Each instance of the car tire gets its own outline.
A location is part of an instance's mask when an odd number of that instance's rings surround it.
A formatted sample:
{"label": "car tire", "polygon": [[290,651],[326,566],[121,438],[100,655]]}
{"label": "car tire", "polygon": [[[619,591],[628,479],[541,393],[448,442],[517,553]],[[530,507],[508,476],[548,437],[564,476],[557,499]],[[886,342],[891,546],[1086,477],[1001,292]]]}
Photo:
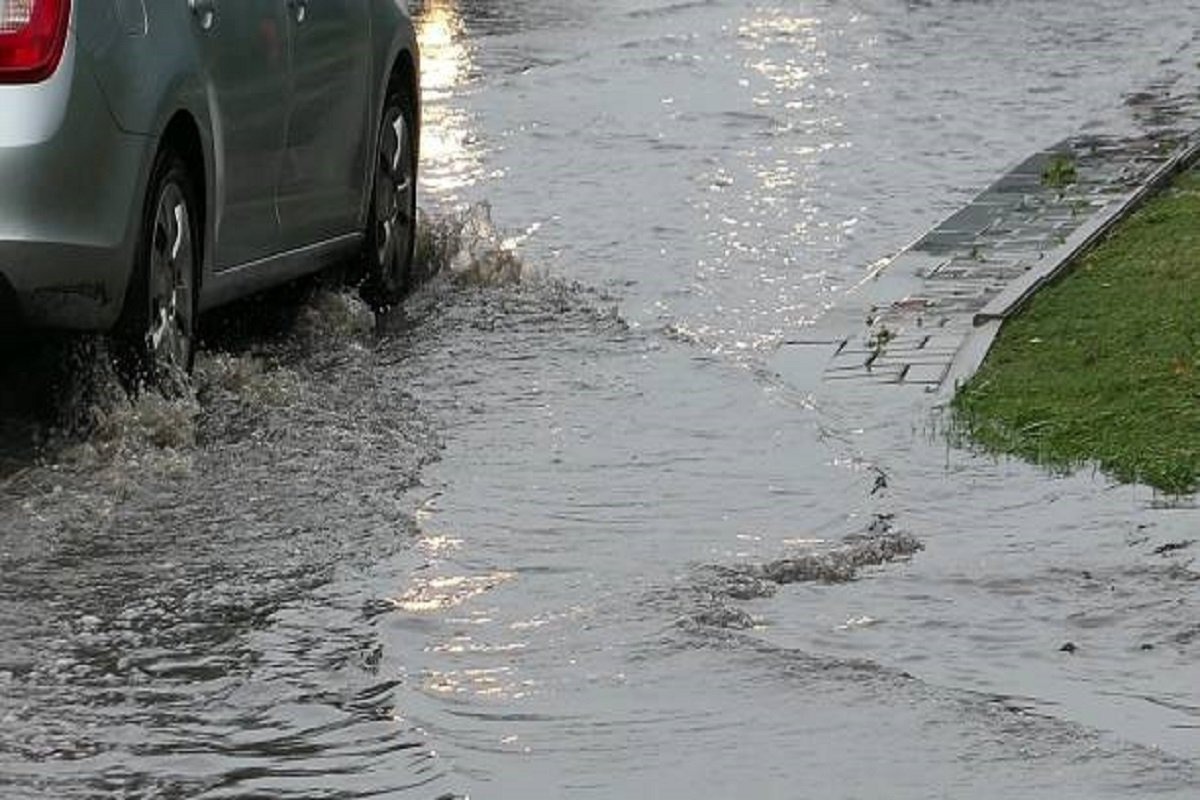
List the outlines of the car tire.
{"label": "car tire", "polygon": [[380,119],[367,225],[361,293],[365,301],[377,311],[384,310],[400,300],[411,285],[416,235],[416,193],[417,159],[414,101],[407,88],[393,83],[389,88]]}
{"label": "car tire", "polygon": [[151,387],[166,392],[176,392],[184,385],[193,365],[197,324],[196,279],[200,265],[201,243],[197,197],[190,174],[183,160],[171,148],[164,148],[157,157],[151,174],[135,256],[134,269],[117,333],[119,366],[129,387],[137,392]]}

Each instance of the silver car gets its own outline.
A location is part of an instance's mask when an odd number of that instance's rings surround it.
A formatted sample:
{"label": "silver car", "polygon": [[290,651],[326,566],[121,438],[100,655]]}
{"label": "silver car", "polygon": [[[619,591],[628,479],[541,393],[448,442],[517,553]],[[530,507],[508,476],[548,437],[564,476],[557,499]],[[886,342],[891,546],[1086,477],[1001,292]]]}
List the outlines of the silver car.
{"label": "silver car", "polygon": [[413,253],[419,124],[418,51],[411,20],[396,0],[0,0],[0,327],[113,331],[124,359],[145,378],[192,366],[198,315],[217,305],[336,263],[360,264],[363,294],[377,306],[393,302],[405,288]]}

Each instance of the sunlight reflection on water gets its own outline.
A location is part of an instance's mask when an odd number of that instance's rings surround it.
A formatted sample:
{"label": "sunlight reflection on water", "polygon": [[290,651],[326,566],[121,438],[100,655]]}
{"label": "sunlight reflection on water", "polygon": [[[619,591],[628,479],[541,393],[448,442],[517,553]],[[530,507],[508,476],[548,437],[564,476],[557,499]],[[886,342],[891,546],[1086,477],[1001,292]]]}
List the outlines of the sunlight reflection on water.
{"label": "sunlight reflection on water", "polygon": [[421,54],[421,75],[423,110],[420,181],[427,196],[432,195],[435,203],[451,205],[459,199],[458,192],[475,184],[482,174],[482,149],[477,125],[473,115],[462,108],[458,94],[470,81],[474,67],[468,35],[456,0],[426,0],[414,17]]}

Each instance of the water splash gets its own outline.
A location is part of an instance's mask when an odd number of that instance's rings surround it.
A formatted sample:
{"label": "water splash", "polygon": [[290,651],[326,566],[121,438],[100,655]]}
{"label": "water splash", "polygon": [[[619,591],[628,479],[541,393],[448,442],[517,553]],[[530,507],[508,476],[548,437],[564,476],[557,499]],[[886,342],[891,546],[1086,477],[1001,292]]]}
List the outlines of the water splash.
{"label": "water splash", "polygon": [[163,391],[146,388],[131,392],[121,380],[109,342],[104,336],[81,336],[15,345],[7,366],[14,373],[1,399],[7,432],[2,445],[11,458],[13,474],[38,464],[84,470],[131,466],[139,462],[186,471],[205,420],[215,406],[228,402],[252,411],[284,407],[299,395],[301,379],[287,364],[291,351],[344,346],[374,332],[376,317],[352,289],[318,287],[293,296],[263,301],[280,320],[277,337],[255,329],[221,337],[219,350],[198,352],[193,376],[176,376]]}
{"label": "water splash", "polygon": [[415,262],[418,281],[425,281],[441,276],[463,285],[488,286],[517,284],[536,276],[519,255],[517,248],[523,237],[505,237],[492,222],[490,203],[482,202],[471,206],[462,212],[433,216],[420,212],[418,222]]}
{"label": "water splash", "polygon": [[31,385],[23,388],[29,397],[45,397],[48,404],[28,418],[37,450],[70,466],[90,466],[152,451],[176,451],[194,446],[199,407],[191,391],[161,393],[145,391],[131,395],[119,380],[115,361],[105,337],[89,336],[72,338],[40,346],[30,357]]}
{"label": "water splash", "polygon": [[[207,348],[198,353],[193,376],[174,375],[164,390],[128,391],[119,375],[114,355],[106,336],[87,336],[7,343],[4,374],[8,387],[0,396],[4,427],[0,450],[5,473],[15,474],[38,464],[90,471],[164,458],[183,470],[202,436],[201,429],[220,406],[237,407],[236,419],[287,406],[300,395],[303,380],[288,364],[320,352],[333,354],[344,348],[358,349],[378,328],[378,319],[355,290],[318,275],[315,280],[293,284],[224,309],[206,321]],[[454,213],[432,215],[420,212],[414,269],[418,283],[434,283],[429,294],[438,295],[438,282],[463,289],[526,285],[534,275],[516,249],[523,237],[502,235],[492,220],[490,204],[484,202]]]}
{"label": "water splash", "polygon": [[215,401],[218,397],[235,400],[240,404],[259,408],[283,406],[295,398],[299,390],[300,377],[292,370],[282,366],[272,366],[261,356],[251,354],[237,355],[226,353],[216,353],[202,356],[197,363],[194,379],[196,396],[207,405]]}
{"label": "water splash", "polygon": [[296,333],[304,339],[326,341],[344,341],[369,335],[374,331],[376,324],[375,315],[357,292],[345,288],[335,289],[322,287],[311,293],[300,308],[295,327]]}

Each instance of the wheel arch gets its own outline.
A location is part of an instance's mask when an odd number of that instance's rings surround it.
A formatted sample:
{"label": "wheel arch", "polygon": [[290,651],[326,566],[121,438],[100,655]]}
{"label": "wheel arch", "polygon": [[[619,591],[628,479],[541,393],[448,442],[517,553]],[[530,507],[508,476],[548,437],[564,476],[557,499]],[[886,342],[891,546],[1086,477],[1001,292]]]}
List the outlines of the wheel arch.
{"label": "wheel arch", "polygon": [[414,145],[419,156],[421,125],[420,113],[421,109],[420,94],[420,86],[417,63],[411,51],[407,49],[401,49],[393,60],[384,92],[389,92],[393,86],[400,85],[406,90],[411,106],[411,111],[414,117]]}
{"label": "wheel arch", "polygon": [[196,322],[199,311],[198,294],[202,281],[204,254],[207,250],[207,231],[209,184],[202,134],[193,116],[185,110],[179,110],[170,116],[160,135],[148,140],[149,166],[143,183],[144,193],[133,241],[132,269],[118,320],[113,330],[117,367],[126,388],[135,393],[152,386],[167,387],[159,382],[159,367],[154,355],[146,349],[149,302],[151,259],[149,249],[153,240],[154,217],[158,205],[160,188],[173,170],[181,170],[187,182],[185,194],[190,194],[194,252],[190,295],[192,306],[190,311],[192,346],[181,369],[189,371],[195,352]]}
{"label": "wheel arch", "polygon": [[419,75],[419,57],[416,52],[415,40],[410,40],[407,45],[402,37],[384,63],[388,64],[388,68],[376,74],[373,105],[370,110],[371,132],[367,140],[366,157],[362,165],[362,195],[359,212],[359,225],[365,225],[368,218],[373,181],[374,164],[377,157],[378,132],[385,103],[393,86],[397,84],[404,86],[409,97],[414,121],[415,136],[414,145],[418,159],[420,150],[421,109]]}

